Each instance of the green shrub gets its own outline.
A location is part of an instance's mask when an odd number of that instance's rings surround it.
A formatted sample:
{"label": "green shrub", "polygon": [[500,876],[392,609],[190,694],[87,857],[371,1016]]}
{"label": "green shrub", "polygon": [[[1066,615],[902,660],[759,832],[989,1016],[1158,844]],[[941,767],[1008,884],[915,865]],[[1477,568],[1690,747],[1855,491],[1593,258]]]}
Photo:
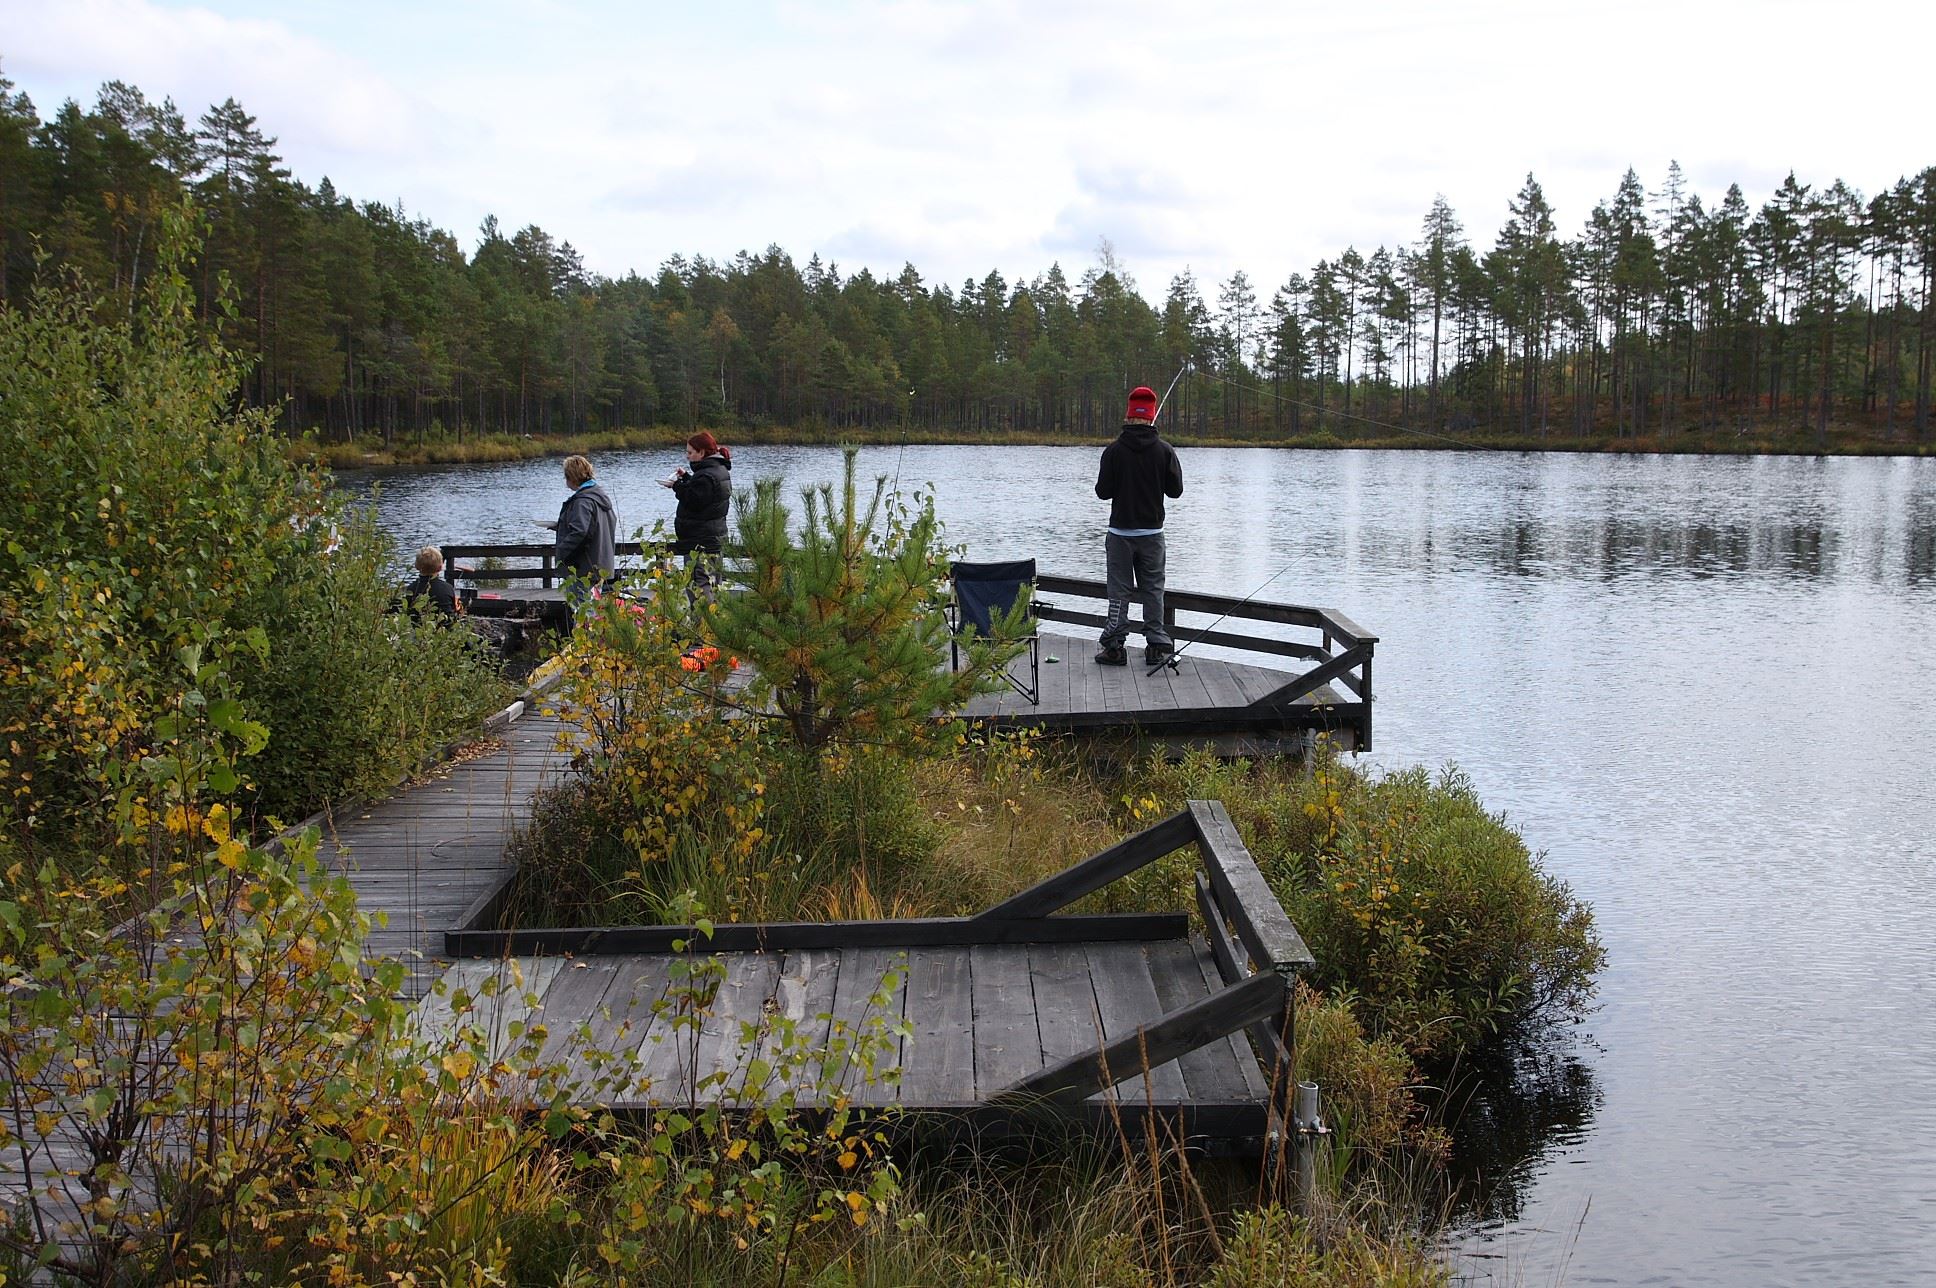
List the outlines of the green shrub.
{"label": "green shrub", "polygon": [[198,319],[189,282],[196,218],[187,206],[163,212],[157,266],[134,309],[113,308],[80,286],[42,286],[25,310],[0,310],[0,513],[7,514],[7,539],[0,546],[0,825],[19,844],[95,863],[114,838],[109,806],[126,794],[128,768],[142,758],[153,722],[178,694],[178,652],[211,632],[252,638],[267,657],[253,664],[238,654],[233,672],[239,695],[277,732],[251,769],[263,792],[238,803],[298,816],[332,793],[388,782],[468,723],[491,697],[488,673],[449,639],[385,622],[387,550],[369,523],[348,520],[319,470],[290,464],[267,411],[238,410],[234,395],[248,364],[220,345]]}
{"label": "green shrub", "polygon": [[1449,768],[1435,779],[1422,767],[1373,776],[1344,765],[1327,745],[1319,748],[1307,772],[1219,763],[1202,756],[1150,770],[1155,792],[1174,803],[1194,794],[1224,799],[1276,893],[1311,947],[1317,963],[1312,979],[1322,989],[1348,991],[1369,1029],[1419,1055],[1446,1056],[1538,1016],[1579,1017],[1589,1006],[1603,952],[1586,905],[1548,873],[1505,819],[1484,809],[1466,776]]}
{"label": "green shrub", "polygon": [[934,713],[957,710],[973,695],[1001,685],[998,672],[1021,649],[1022,606],[996,626],[995,638],[962,638],[960,670],[944,667],[949,649],[947,555],[931,497],[917,495],[910,507],[886,493],[886,476],[877,478],[871,499],[863,505],[856,481],[856,452],[848,448],[840,492],[829,485],[803,491],[804,523],[796,533],[776,480],[763,480],[738,502],[737,553],[746,563],[743,593],[720,598],[704,626],[708,637],[755,668],[749,694],[753,710],[775,710],[796,744],[810,751],[844,744],[914,749],[937,742]]}
{"label": "green shrub", "polygon": [[393,546],[368,513],[334,514],[335,549],[262,586],[251,607],[270,640],[267,661],[244,673],[242,686],[274,735],[254,771],[258,807],[268,813],[297,818],[326,800],[387,793],[398,778],[439,759],[451,741],[475,729],[482,718],[509,698],[511,688],[496,678],[484,641],[457,621],[428,612],[418,620],[394,611]]}
{"label": "green shrub", "polygon": [[1326,996],[1300,983],[1295,1013],[1297,1079],[1318,1082],[1323,1094],[1323,1113],[1346,1149],[1385,1155],[1404,1147],[1422,1148],[1428,1155],[1441,1155],[1446,1147],[1442,1134],[1420,1123],[1420,1107],[1414,1095],[1415,1071],[1410,1057],[1390,1039],[1367,1039],[1348,996]]}

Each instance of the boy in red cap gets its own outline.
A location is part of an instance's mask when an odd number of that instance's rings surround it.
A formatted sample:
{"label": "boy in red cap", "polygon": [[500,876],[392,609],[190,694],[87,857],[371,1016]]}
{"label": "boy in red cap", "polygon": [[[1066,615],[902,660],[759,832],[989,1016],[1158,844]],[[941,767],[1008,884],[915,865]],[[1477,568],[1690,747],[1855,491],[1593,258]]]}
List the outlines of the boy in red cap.
{"label": "boy in red cap", "polygon": [[1165,623],[1164,602],[1166,552],[1163,534],[1166,498],[1179,498],[1184,490],[1180,460],[1172,447],[1158,436],[1153,425],[1159,404],[1151,388],[1139,385],[1130,395],[1124,424],[1118,438],[1104,449],[1095,490],[1098,497],[1112,502],[1105,544],[1108,616],[1095,660],[1099,665],[1127,665],[1128,609],[1132,591],[1142,602],[1146,665],[1155,666],[1169,662],[1175,650]]}

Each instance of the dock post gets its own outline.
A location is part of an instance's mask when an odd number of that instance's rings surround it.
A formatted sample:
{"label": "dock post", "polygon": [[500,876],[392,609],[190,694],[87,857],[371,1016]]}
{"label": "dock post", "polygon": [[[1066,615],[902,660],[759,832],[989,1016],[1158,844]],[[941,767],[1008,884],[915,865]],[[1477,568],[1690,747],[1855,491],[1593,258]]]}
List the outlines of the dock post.
{"label": "dock post", "polygon": [[1308,1215],[1312,1211],[1317,1197],[1317,1156],[1322,1140],[1332,1134],[1321,1118],[1320,1089],[1315,1081],[1300,1081],[1295,1084],[1292,1123],[1296,1194],[1299,1203]]}

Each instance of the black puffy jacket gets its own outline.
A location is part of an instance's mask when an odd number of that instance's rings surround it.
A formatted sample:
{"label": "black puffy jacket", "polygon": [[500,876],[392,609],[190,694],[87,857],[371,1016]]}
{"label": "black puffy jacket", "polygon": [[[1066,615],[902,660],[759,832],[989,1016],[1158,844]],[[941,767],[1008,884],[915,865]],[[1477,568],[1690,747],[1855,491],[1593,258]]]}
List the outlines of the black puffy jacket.
{"label": "black puffy jacket", "polygon": [[1124,425],[1117,439],[1104,449],[1095,490],[1097,497],[1111,501],[1109,527],[1121,529],[1162,529],[1165,519],[1165,497],[1176,498],[1184,493],[1180,460],[1172,447],[1158,436],[1153,425],[1134,423]]}
{"label": "black puffy jacket", "polygon": [[730,459],[714,453],[693,464],[689,472],[671,484],[678,501],[674,521],[674,553],[683,554],[694,552],[720,553],[725,536],[732,492]]}

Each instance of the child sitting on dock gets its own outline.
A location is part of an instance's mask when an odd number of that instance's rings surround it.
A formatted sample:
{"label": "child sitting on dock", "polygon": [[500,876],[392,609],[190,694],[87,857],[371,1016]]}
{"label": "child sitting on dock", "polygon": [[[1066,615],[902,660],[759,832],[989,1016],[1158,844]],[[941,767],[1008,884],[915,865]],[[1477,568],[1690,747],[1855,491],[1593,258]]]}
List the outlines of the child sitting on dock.
{"label": "child sitting on dock", "polygon": [[420,620],[426,604],[441,616],[455,616],[459,611],[452,583],[442,577],[446,560],[438,547],[427,545],[419,550],[413,562],[419,577],[403,585],[399,593],[404,610],[409,612],[413,620]]}

